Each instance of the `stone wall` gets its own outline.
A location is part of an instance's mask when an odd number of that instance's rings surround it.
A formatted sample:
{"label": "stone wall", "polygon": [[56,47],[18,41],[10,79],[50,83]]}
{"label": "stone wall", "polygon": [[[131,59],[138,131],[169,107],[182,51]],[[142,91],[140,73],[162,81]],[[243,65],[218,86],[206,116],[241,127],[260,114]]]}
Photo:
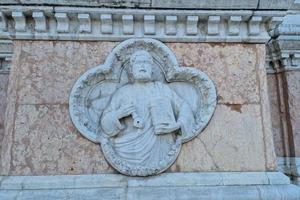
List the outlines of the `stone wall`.
{"label": "stone wall", "polygon": [[274,140],[275,152],[277,156],[287,156],[288,152],[287,144],[284,143],[284,137],[285,139],[283,128],[284,130],[284,125],[282,122],[282,112],[283,108],[281,106],[279,99],[282,91],[279,85],[278,84],[278,76],[275,74],[269,74],[267,75],[268,85],[268,91],[270,103],[271,122],[272,124],[272,131],[274,138]]}
{"label": "stone wall", "polygon": [[300,141],[300,89],[300,72],[298,71],[286,71],[285,74],[285,78],[287,101],[287,105],[286,105],[289,109],[289,111],[288,116],[290,125],[291,141],[290,146],[292,151],[291,156],[294,157],[300,157],[300,147],[299,149]]}
{"label": "stone wall", "polygon": [[6,103],[6,99],[7,93],[6,95],[8,83],[8,74],[0,74],[0,107],[0,141],[2,141],[4,133],[4,121],[5,115]]}
{"label": "stone wall", "polygon": [[[290,183],[300,184],[300,29],[300,0],[205,0],[47,0],[2,0],[0,4],[0,179],[0,199],[89,199],[98,198],[100,193],[102,199],[270,199],[300,199],[300,188]],[[218,97],[215,113],[205,130],[193,140],[183,145],[177,160],[166,172],[157,176],[143,177],[131,177],[120,174],[109,165],[102,154],[100,146],[83,137],[77,130],[70,119],[68,98],[75,81],[88,69],[104,62],[107,56],[118,43],[130,38],[149,38],[156,39],[166,44],[176,55],[180,65],[197,68],[208,74],[215,83]],[[10,48],[14,42],[14,56]],[[88,125],[84,119],[82,125]]]}
{"label": "stone wall", "polygon": [[[93,143],[82,137],[73,125],[70,119],[68,109],[68,97],[72,86],[77,78],[90,67],[103,63],[107,55],[117,43],[113,42],[79,42],[49,41],[14,41],[14,54],[9,86],[8,109],[6,117],[6,128],[2,152],[2,174],[21,175],[79,174],[98,173],[115,173],[105,160],[98,145]],[[169,170],[169,172],[224,171],[263,171],[275,169],[275,159],[272,138],[264,63],[265,45],[261,44],[201,43],[166,43],[169,48],[174,51],[181,65],[200,68],[212,78],[216,85],[218,93],[218,103],[216,111],[210,123],[203,133],[192,141],[184,145],[177,161]]]}
{"label": "stone wall", "polygon": [[269,92],[271,105],[272,129],[274,135],[275,147],[276,155],[280,157],[300,157],[300,149],[296,147],[298,147],[300,143],[300,111],[299,113],[300,105],[300,71],[286,71],[281,73],[273,74],[269,74],[268,77]]}

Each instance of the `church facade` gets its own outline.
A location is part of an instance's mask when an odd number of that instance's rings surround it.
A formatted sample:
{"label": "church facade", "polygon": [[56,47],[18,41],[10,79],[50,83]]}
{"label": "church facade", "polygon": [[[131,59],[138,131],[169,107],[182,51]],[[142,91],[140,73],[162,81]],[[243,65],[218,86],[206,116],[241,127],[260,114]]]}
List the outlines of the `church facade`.
{"label": "church facade", "polygon": [[48,1],[40,0],[14,1],[1,0],[0,5],[0,95],[0,199],[235,199],[300,199],[300,4],[297,0],[205,1],[189,0],[183,1],[152,0]]}

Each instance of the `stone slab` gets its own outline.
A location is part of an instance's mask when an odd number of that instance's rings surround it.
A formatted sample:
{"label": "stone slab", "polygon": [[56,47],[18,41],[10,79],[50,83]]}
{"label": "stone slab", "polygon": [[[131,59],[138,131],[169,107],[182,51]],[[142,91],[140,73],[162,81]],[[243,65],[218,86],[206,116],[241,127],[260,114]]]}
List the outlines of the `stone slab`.
{"label": "stone slab", "polygon": [[[116,43],[110,42],[69,42],[15,41],[15,49],[11,79],[7,117],[7,128],[3,143],[5,147],[2,153],[5,162],[1,169],[2,174],[10,175],[31,175],[78,174],[114,172],[105,161],[98,145],[83,138],[75,129],[69,118],[68,107],[68,101],[69,93],[74,82],[87,68],[103,63],[106,57]],[[166,43],[175,53],[181,65],[199,68],[205,72],[215,81],[219,97],[217,109],[209,125],[199,137],[184,145],[179,157],[168,172],[229,171],[262,171],[274,169],[274,163],[269,164],[265,156],[274,150],[271,144],[266,148],[264,131],[262,107],[265,101],[261,101],[260,95],[266,92],[260,81],[265,78],[261,76],[264,63],[264,45],[240,44]]]}
{"label": "stone slab", "polygon": [[[76,130],[70,120],[67,105],[20,105],[18,109],[15,128],[15,135],[12,143],[14,144],[11,150],[11,159],[10,174],[21,175],[64,174],[97,173],[102,173],[108,171],[113,172],[106,162],[98,145],[90,142],[81,136]],[[219,105],[216,110],[215,116],[203,133],[192,141],[184,145],[178,159],[175,163],[169,170],[173,172],[186,171],[249,171],[266,170],[265,164],[264,151],[263,136],[260,134],[262,130],[260,113],[260,109],[258,105],[245,105],[241,107],[240,111],[235,110],[231,106]]]}
{"label": "stone slab", "polygon": [[7,103],[6,98],[7,94],[8,78],[8,74],[0,74],[0,141],[2,141],[4,132],[4,125],[5,111]]}
{"label": "stone slab", "polygon": [[284,72],[286,78],[287,86],[286,88],[288,97],[287,101],[289,110],[288,109],[291,129],[291,132],[293,140],[294,145],[293,143],[292,149],[294,146],[294,153],[296,155],[290,155],[292,156],[299,157],[300,155],[300,111],[299,113],[300,107],[300,71],[286,71],[288,72]]}
{"label": "stone slab", "polygon": [[274,149],[273,135],[271,129],[270,105],[268,93],[267,78],[267,74],[265,66],[265,55],[266,51],[264,47],[260,45],[260,48],[257,49],[256,53],[261,56],[257,56],[257,69],[256,73],[259,81],[260,101],[261,107],[262,120],[264,143],[265,165],[268,170],[276,170],[276,155]]}
{"label": "stone slab", "polygon": [[258,8],[261,9],[297,9],[297,5],[294,4],[295,0],[259,0],[259,4]]}
{"label": "stone slab", "polygon": [[206,1],[202,0],[184,0],[186,1],[178,0],[171,0],[173,1],[165,0],[152,0],[152,7],[157,8],[191,8],[196,9],[194,8],[207,9],[253,9],[257,8],[257,7],[259,0],[240,1],[236,0],[231,1],[217,0],[210,0]]}
{"label": "stone slab", "polygon": [[21,1],[15,0],[2,0],[1,3],[2,5],[6,5],[6,4],[10,5],[14,4],[19,5],[19,4],[28,5],[45,5],[72,6],[87,6],[96,7],[100,6],[115,7],[150,7],[151,0],[121,0],[123,1],[115,0],[89,0],[88,2],[85,0],[77,0],[73,1],[65,0],[19,0]]}
{"label": "stone slab", "polygon": [[209,75],[216,85],[219,100],[218,101],[219,103],[230,104],[259,103],[259,91],[258,80],[256,75],[256,71],[259,63],[257,62],[263,55],[256,53],[259,51],[263,50],[263,45],[241,44],[227,44],[223,43],[219,44],[191,43],[184,44],[180,43],[167,43],[168,47],[173,51],[174,51],[180,64],[189,67],[195,67],[200,69]]}
{"label": "stone slab", "polygon": [[256,105],[242,105],[240,112],[233,106],[219,105],[216,110],[214,116],[206,129],[196,138],[183,146],[177,161],[171,166],[170,171],[241,171],[264,171],[266,168],[265,164],[264,151],[263,135],[261,134],[262,130],[260,111],[260,107]]}
{"label": "stone slab", "polygon": [[194,9],[262,9],[260,10],[267,9],[277,10],[288,9],[299,9],[299,3],[295,2],[295,0],[248,0],[250,1],[245,0],[241,1],[235,0],[230,1],[218,0],[184,0],[186,1],[178,0],[174,0],[170,1],[166,0],[121,0],[123,1],[115,0],[89,0],[88,2],[84,0],[77,0],[73,1],[63,0],[2,0],[0,5],[31,5],[29,6],[36,5],[59,6],[73,6],[96,7],[113,7],[120,8],[124,7],[141,8],[165,8]]}
{"label": "stone slab", "polygon": [[90,67],[104,63],[105,59],[116,43],[110,42],[91,43],[69,42],[28,42],[16,41],[14,47],[14,52],[19,52],[18,57],[12,58],[20,61],[16,67],[21,71],[17,74],[20,76],[18,85],[19,103],[22,104],[41,104],[45,103],[56,104],[63,104],[68,102],[69,95],[72,87],[77,78]]}
{"label": "stone slab", "polygon": [[[167,173],[154,177],[142,178],[126,177],[121,175],[105,174],[94,175],[62,176],[13,176],[1,177],[0,198],[8,200],[13,199],[21,200],[26,199],[79,199],[83,200],[88,199],[99,199],[100,194],[102,199],[183,199],[236,199],[240,200],[247,199],[260,199],[267,200],[288,199],[295,200],[300,198],[300,188],[294,185],[290,184],[288,177],[278,172],[253,172],[237,173],[233,172],[224,174],[225,173]],[[277,180],[274,183],[273,176]],[[237,179],[231,179],[232,176]]]}
{"label": "stone slab", "polygon": [[275,151],[277,156],[285,156],[284,143],[283,129],[282,126],[280,111],[279,95],[278,90],[278,83],[277,79],[276,74],[268,74],[267,76],[268,90],[270,104],[271,118],[272,128],[272,132],[274,137],[274,141]]}
{"label": "stone slab", "polygon": [[93,173],[114,172],[112,170],[104,158],[99,145],[93,143],[83,137],[76,129],[73,125],[69,116],[68,105],[64,104],[59,105],[20,105],[16,114],[15,127],[15,136],[13,142],[13,146],[11,150],[11,163],[10,170],[12,174],[23,175],[27,174],[29,175],[70,174]]}
{"label": "stone slab", "polygon": [[[13,59],[23,59],[18,64],[20,78],[19,89],[19,103],[23,104],[44,103],[67,103],[71,87],[75,81],[88,67],[92,67],[98,64],[104,63],[105,59],[108,54],[117,43],[111,42],[87,42],[83,43],[77,42],[31,42],[17,41],[15,45],[15,51],[20,52],[19,56]],[[257,64],[256,60],[262,55],[255,53],[264,45],[242,44],[227,44],[183,43],[166,43],[169,48],[174,51],[180,64],[184,66],[199,68],[206,73],[212,78],[216,85],[219,97],[219,103],[239,104],[248,103],[259,103],[259,88],[256,74]]]}
{"label": "stone slab", "polygon": [[1,183],[0,190],[18,190],[22,189],[27,190],[52,189],[69,189],[92,188],[108,187],[112,188],[125,187],[167,187],[165,186],[176,187],[203,186],[227,186],[260,185],[286,185],[290,184],[289,178],[282,173],[278,172],[212,172],[208,173],[164,173],[156,176],[142,177],[131,177],[118,174],[105,174],[83,175],[64,175],[42,176],[0,176],[0,181]]}
{"label": "stone slab", "polygon": [[[7,74],[0,74],[0,142],[1,144],[4,136],[4,130],[5,116],[5,112],[7,104],[7,99],[6,101],[7,94],[8,80],[9,75]],[[0,167],[1,165],[1,154],[0,156]],[[0,150],[2,147],[3,146],[0,146]]]}
{"label": "stone slab", "polygon": [[[11,158],[10,151],[13,144],[11,141],[13,140],[14,126],[15,117],[15,113],[17,105],[17,97],[18,91],[17,93],[18,79],[18,69],[14,67],[10,70],[9,84],[7,90],[7,103],[5,115],[4,136],[1,145],[1,171],[7,171],[9,170]],[[18,65],[19,61],[22,62],[21,60],[12,60],[12,64],[13,66]],[[21,53],[19,52],[14,52],[17,57]]]}

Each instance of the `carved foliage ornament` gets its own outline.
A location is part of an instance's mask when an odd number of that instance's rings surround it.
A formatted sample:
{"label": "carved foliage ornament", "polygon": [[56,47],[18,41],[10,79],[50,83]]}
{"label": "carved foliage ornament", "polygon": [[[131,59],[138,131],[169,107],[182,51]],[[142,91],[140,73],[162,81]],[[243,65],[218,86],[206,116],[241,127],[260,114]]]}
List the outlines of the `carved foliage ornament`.
{"label": "carved foliage ornament", "polygon": [[71,118],[74,124],[83,136],[96,143],[100,143],[104,156],[111,165],[122,174],[133,176],[146,176],[160,173],[172,165],[176,159],[180,151],[182,143],[188,142],[199,134],[205,127],[213,115],[216,105],[216,89],[211,79],[204,73],[194,68],[180,67],[173,52],[161,42],[153,39],[129,39],[116,46],[110,54],[103,65],[96,66],[83,74],[76,82],[71,92],[69,101]]}

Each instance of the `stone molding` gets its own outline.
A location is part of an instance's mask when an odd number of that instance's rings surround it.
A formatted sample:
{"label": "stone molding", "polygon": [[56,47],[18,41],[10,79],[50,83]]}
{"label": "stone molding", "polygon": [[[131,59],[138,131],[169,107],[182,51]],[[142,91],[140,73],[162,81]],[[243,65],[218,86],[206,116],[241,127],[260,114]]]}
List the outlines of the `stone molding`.
{"label": "stone molding", "polygon": [[11,190],[26,189],[24,190],[45,189],[58,189],[62,188],[69,189],[76,189],[90,187],[120,187],[124,186],[133,187],[145,187],[176,186],[207,186],[252,185],[281,185],[290,184],[289,178],[283,174],[278,172],[204,172],[202,173],[164,173],[160,175],[144,178],[123,176],[119,174],[105,174],[83,175],[65,175],[43,176],[0,176],[0,180],[1,184],[0,189]]}
{"label": "stone molding", "polygon": [[166,8],[191,9],[212,9],[210,8],[219,9],[258,9],[256,10],[265,9],[299,9],[299,0],[250,0],[233,0],[229,1],[219,0],[207,0],[203,1],[195,0],[184,0],[186,1],[178,0],[121,0],[89,0],[87,4],[87,0],[78,0],[74,1],[66,0],[2,0],[1,3],[3,5],[44,5],[55,6],[59,5],[70,6],[81,6],[86,7],[87,5],[91,7],[112,7],[116,8],[120,7],[135,8]]}
{"label": "stone molding", "polygon": [[300,177],[300,157],[277,157],[277,163],[279,171],[280,171],[288,175],[299,177]]}
{"label": "stone molding", "polygon": [[295,43],[293,42],[300,43],[296,41],[288,41],[290,42],[285,41],[281,41],[277,39],[271,41],[267,44],[268,52],[266,58],[267,73],[278,73],[286,71],[299,71],[300,69],[300,46],[296,49],[286,48],[281,45],[289,43],[291,44]]}
{"label": "stone molding", "polygon": [[266,65],[268,73],[277,73],[285,71],[296,71],[300,70],[300,14],[290,14],[285,16],[283,22],[276,28],[270,32],[272,39],[268,42],[267,47]]}
{"label": "stone molding", "polygon": [[158,176],[145,178],[126,177],[122,175],[114,174],[80,175],[42,176],[4,176],[0,177],[1,186],[0,187],[0,198],[8,200],[15,199],[19,200],[32,198],[39,199],[62,199],[66,198],[73,199],[98,199],[101,193],[101,199],[140,199],[141,195],[145,199],[160,199],[176,197],[176,199],[240,199],[270,199],[274,200],[279,199],[299,199],[300,191],[299,187],[291,184],[289,178],[281,173],[277,172],[211,172],[209,173],[166,173]]}
{"label": "stone molding", "polygon": [[291,182],[292,180],[293,184],[300,185],[300,157],[277,157],[277,162],[278,170],[287,175],[291,177]]}
{"label": "stone molding", "polygon": [[10,40],[1,40],[0,38],[0,74],[4,74],[9,73],[11,65],[13,51],[12,48],[12,41]]}
{"label": "stone molding", "polygon": [[241,10],[232,11],[228,10],[165,10],[143,9],[120,9],[98,8],[76,7],[25,6],[0,6],[0,21],[1,34],[9,38],[14,39],[43,40],[98,40],[121,41],[125,39],[136,37],[149,37],[166,42],[233,42],[264,43],[270,39],[268,31],[274,29],[281,21],[287,11],[263,11]]}

